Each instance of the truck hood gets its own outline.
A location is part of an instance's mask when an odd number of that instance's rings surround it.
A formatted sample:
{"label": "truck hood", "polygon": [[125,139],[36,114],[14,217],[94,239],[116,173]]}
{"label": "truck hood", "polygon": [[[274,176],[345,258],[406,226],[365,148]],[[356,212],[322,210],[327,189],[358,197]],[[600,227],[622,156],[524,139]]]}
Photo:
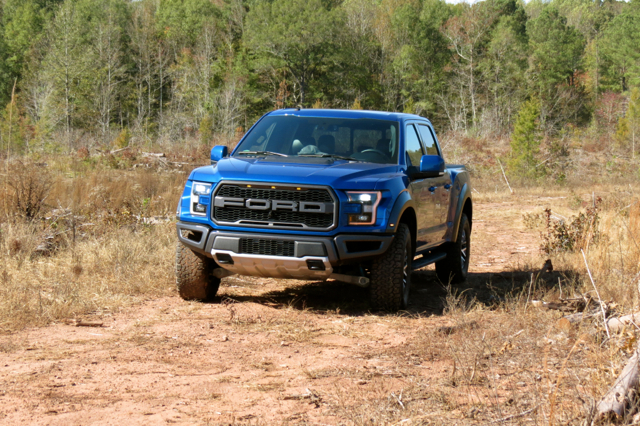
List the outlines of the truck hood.
{"label": "truck hood", "polygon": [[191,180],[216,183],[221,180],[231,180],[291,184],[305,184],[328,185],[336,189],[363,190],[375,189],[379,180],[395,177],[399,171],[399,166],[372,163],[337,161],[325,158],[306,158],[303,162],[295,159],[282,159],[238,158],[232,157],[223,159],[213,166],[205,166],[194,170],[190,175]]}

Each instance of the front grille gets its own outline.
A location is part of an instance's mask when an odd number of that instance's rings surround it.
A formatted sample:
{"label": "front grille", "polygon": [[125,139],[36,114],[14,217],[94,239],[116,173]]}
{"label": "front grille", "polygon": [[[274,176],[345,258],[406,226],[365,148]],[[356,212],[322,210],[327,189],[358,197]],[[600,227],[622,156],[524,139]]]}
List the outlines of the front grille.
{"label": "front grille", "polygon": [[282,189],[258,188],[249,188],[228,184],[223,184],[215,196],[239,198],[250,199],[248,198],[274,200],[295,201],[324,202],[334,202],[327,190],[323,189],[288,190]]}
{"label": "front grille", "polygon": [[[270,209],[266,210],[250,209],[244,206],[227,206],[222,207],[214,206],[213,211],[213,219],[219,223],[236,225],[296,229],[327,230],[334,224],[334,207],[323,213],[293,211],[284,209],[274,210]],[[327,189],[310,188],[292,189],[275,189],[263,187],[246,188],[246,184],[230,184],[222,184],[216,192],[215,197],[231,198],[245,200],[251,199],[256,200],[270,200],[319,203],[329,203],[333,206],[335,201]]]}
{"label": "front grille", "polygon": [[240,253],[277,256],[294,257],[294,252],[295,242],[293,241],[270,240],[266,239],[240,238]]}

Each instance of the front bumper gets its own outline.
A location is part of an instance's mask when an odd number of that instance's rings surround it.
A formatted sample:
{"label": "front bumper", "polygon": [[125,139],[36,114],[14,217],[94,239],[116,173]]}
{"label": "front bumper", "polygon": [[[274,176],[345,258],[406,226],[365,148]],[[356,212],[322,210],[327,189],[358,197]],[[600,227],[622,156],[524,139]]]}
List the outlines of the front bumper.
{"label": "front bumper", "polygon": [[[177,221],[177,232],[179,240],[193,250],[214,259],[218,265],[234,273],[246,275],[279,278],[320,279],[329,277],[336,267],[352,263],[357,263],[367,258],[378,256],[387,250],[393,239],[393,235],[385,234],[378,235],[364,234],[341,234],[331,237],[321,237],[248,232],[233,232],[214,230],[207,226]],[[291,248],[286,255],[274,255],[268,252],[262,253],[244,253],[242,239],[256,240],[268,244],[286,244]]]}

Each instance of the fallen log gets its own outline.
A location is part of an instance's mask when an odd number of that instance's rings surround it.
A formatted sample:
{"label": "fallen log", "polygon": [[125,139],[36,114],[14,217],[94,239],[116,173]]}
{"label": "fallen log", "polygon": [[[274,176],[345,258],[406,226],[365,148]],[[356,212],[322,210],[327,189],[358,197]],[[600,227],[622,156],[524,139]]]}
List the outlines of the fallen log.
{"label": "fallen log", "polygon": [[127,150],[131,149],[130,145],[126,147],[114,150],[105,150],[97,149],[96,147],[95,151],[103,155],[111,155]]}
{"label": "fallen log", "polygon": [[132,147],[127,146],[127,147],[122,148],[111,151],[108,153],[112,155],[126,150],[128,150]]}
{"label": "fallen log", "polygon": [[[640,324],[640,312],[638,312],[619,317],[607,318],[607,326],[611,332],[619,332],[626,326],[636,324]],[[558,320],[560,321],[567,322],[571,324],[576,324],[588,319],[600,316],[600,312],[596,310],[591,310],[593,311],[582,312],[564,316]]]}
{"label": "fallen log", "polygon": [[609,419],[613,417],[619,419],[624,416],[626,407],[637,397],[637,390],[640,377],[638,361],[638,351],[640,348],[637,347],[633,355],[629,360],[611,388],[605,394],[597,405],[596,414],[596,418],[605,418]]}
{"label": "fallen log", "polygon": [[640,313],[633,313],[621,317],[608,319],[607,324],[611,332],[616,332],[622,330],[625,326],[640,323]]}

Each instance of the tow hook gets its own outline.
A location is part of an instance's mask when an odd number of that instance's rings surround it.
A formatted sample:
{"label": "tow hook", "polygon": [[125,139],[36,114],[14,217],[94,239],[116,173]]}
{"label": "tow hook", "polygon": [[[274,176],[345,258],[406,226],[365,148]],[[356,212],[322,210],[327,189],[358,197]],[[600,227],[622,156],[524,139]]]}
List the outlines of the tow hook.
{"label": "tow hook", "polygon": [[370,283],[370,279],[366,277],[362,276],[354,276],[342,274],[333,273],[328,277],[336,280],[356,285],[363,288],[367,288]]}

